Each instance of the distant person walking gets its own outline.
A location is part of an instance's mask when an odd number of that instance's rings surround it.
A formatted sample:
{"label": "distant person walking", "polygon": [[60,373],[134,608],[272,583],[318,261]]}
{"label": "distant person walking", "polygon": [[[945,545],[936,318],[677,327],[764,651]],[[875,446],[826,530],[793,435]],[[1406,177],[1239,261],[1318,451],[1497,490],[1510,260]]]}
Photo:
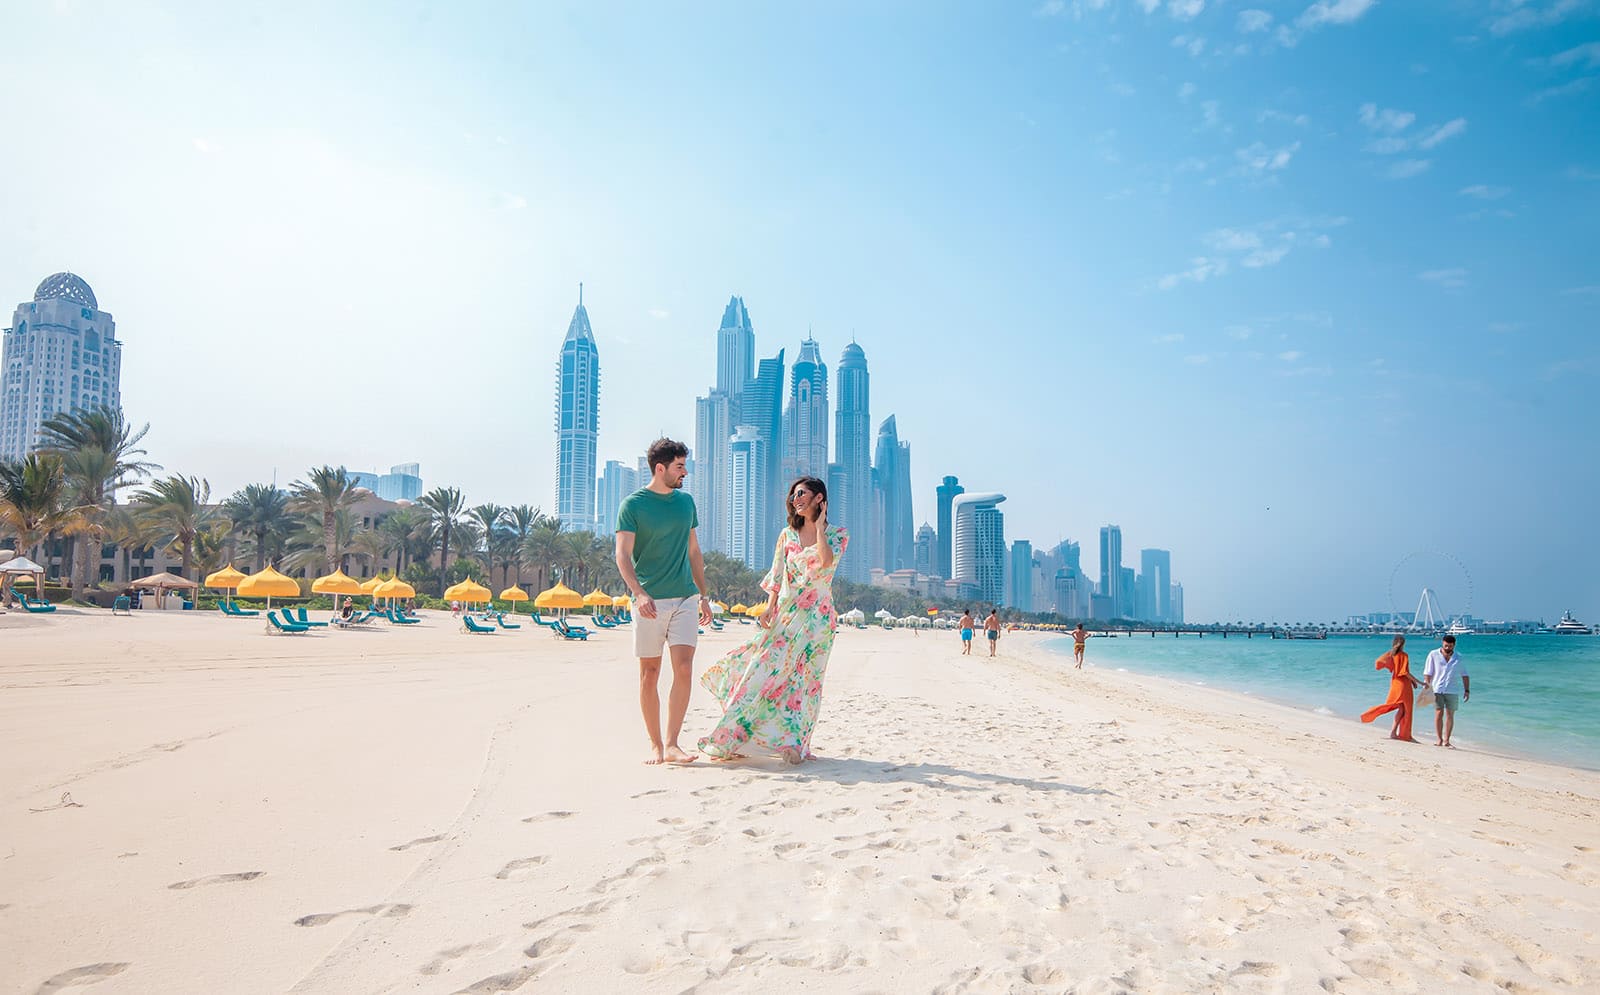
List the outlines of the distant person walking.
{"label": "distant person walking", "polygon": [[1080,622],[1071,633],[1074,640],[1074,649],[1075,669],[1082,669],[1086,646],[1086,640],[1092,635]]}
{"label": "distant person walking", "polygon": [[[615,559],[622,580],[632,594],[635,612],[634,645],[640,666],[640,705],[653,753],[646,764],[687,763],[697,759],[680,748],[678,740],[692,690],[692,667],[700,625],[711,622],[711,607],[702,555],[694,529],[699,524],[693,499],[681,490],[686,476],[687,446],[663,437],[652,443],[645,455],[652,475],[649,484],[624,499],[619,510],[615,540]],[[658,686],[664,645],[671,657],[673,678],[668,701],[666,737],[663,741]]]}
{"label": "distant person walking", "polygon": [[1375,661],[1375,670],[1389,670],[1392,676],[1386,703],[1368,710],[1361,715],[1362,723],[1371,723],[1379,716],[1392,711],[1396,712],[1390,738],[1413,743],[1414,691],[1423,684],[1409,674],[1409,656],[1404,652],[1405,639],[1404,635],[1396,635],[1390,650]]}
{"label": "distant person walking", "polygon": [[1451,742],[1455,713],[1461,703],[1470,698],[1470,681],[1462,656],[1455,651],[1456,637],[1446,633],[1442,638],[1440,648],[1430,652],[1426,660],[1423,678],[1435,695],[1437,746],[1454,748]]}
{"label": "distant person walking", "polygon": [[970,608],[964,610],[964,613],[959,622],[959,628],[963,646],[962,655],[970,656],[975,625],[974,617],[972,616]]}
{"label": "distant person walking", "polygon": [[991,613],[987,616],[984,625],[990,651],[988,655],[992,658],[996,656],[997,645],[1000,635],[1001,624],[998,614],[998,606],[992,608]]}

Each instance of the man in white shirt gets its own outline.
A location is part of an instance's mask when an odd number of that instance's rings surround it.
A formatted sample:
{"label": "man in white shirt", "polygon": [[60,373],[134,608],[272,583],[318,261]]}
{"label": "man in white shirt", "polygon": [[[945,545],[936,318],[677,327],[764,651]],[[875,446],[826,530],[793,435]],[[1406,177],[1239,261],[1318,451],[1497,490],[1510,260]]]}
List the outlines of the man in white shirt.
{"label": "man in white shirt", "polygon": [[1452,749],[1451,738],[1455,713],[1461,702],[1470,698],[1470,680],[1461,656],[1455,652],[1456,636],[1447,634],[1442,637],[1441,648],[1431,651],[1426,660],[1423,677],[1424,681],[1435,694],[1437,745]]}

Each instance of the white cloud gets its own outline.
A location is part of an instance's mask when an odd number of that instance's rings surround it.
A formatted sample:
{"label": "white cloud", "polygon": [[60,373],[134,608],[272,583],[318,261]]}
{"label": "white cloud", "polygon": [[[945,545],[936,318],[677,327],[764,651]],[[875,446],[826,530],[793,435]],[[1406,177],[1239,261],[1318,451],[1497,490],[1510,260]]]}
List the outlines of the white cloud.
{"label": "white cloud", "polygon": [[1588,91],[1595,82],[1595,77],[1590,76],[1577,78],[1566,83],[1540,90],[1531,96],[1528,101],[1532,105],[1537,105],[1550,99]]}
{"label": "white cloud", "polygon": [[1301,127],[1309,126],[1310,122],[1309,116],[1305,114],[1291,114],[1271,109],[1267,109],[1260,112],[1257,116],[1258,123],[1283,123]]}
{"label": "white cloud", "polygon": [[1303,30],[1309,29],[1325,24],[1349,24],[1359,19],[1375,4],[1377,0],[1320,0],[1306,9],[1297,20],[1297,25]]}
{"label": "white cloud", "polygon": [[1147,14],[1153,13],[1160,5],[1160,0],[1138,0],[1138,4],[1143,10]]}
{"label": "white cloud", "polygon": [[1229,268],[1226,259],[1214,259],[1206,257],[1198,257],[1193,259],[1188,269],[1175,273],[1164,275],[1157,280],[1157,286],[1163,290],[1170,290],[1185,282],[1201,283],[1213,277],[1225,274]]}
{"label": "white cloud", "polygon": [[1184,341],[1185,337],[1183,333],[1170,333],[1155,337],[1152,341],[1158,344],[1179,343]]}
{"label": "white cloud", "polygon": [[1215,100],[1207,100],[1201,102],[1204,128],[1212,128],[1217,126],[1220,122],[1219,110],[1220,106],[1219,102]]}
{"label": "white cloud", "polygon": [[1171,42],[1171,47],[1185,49],[1191,57],[1198,58],[1204,51],[1206,47],[1206,41],[1204,37],[1200,36],[1191,37],[1187,35],[1174,36]]}
{"label": "white cloud", "polygon": [[1273,20],[1273,16],[1268,12],[1257,9],[1248,9],[1240,12],[1236,19],[1236,29],[1242,33],[1254,33],[1268,30]]}
{"label": "white cloud", "polygon": [[1571,165],[1563,173],[1564,177],[1571,180],[1586,181],[1600,181],[1600,171],[1576,165]]}
{"label": "white cloud", "polygon": [[1589,285],[1565,289],[1560,293],[1564,296],[1577,296],[1600,295],[1600,285]]}
{"label": "white cloud", "polygon": [[1581,63],[1585,69],[1600,69],[1600,42],[1589,42],[1564,51],[1550,57],[1549,62],[1552,66],[1563,67]]}
{"label": "white cloud", "polygon": [[1204,365],[1209,363],[1210,359],[1209,355],[1203,354],[1192,354],[1184,357],[1184,362],[1191,365]]}
{"label": "white cloud", "polygon": [[1467,271],[1461,267],[1425,271],[1418,274],[1418,279],[1428,282],[1445,289],[1457,289],[1467,286]]}
{"label": "white cloud", "polygon": [[1260,142],[1253,143],[1250,147],[1235,150],[1235,157],[1243,171],[1248,175],[1261,176],[1286,169],[1294,154],[1299,150],[1301,143],[1297,141],[1287,146],[1273,149]]}
{"label": "white cloud", "polygon": [[1391,179],[1406,179],[1414,177],[1428,170],[1431,165],[1431,160],[1425,159],[1407,159],[1395,163],[1387,170],[1386,176]]}
{"label": "white cloud", "polygon": [[668,310],[660,308],[650,308],[647,313],[653,320],[664,320],[671,316]]}
{"label": "white cloud", "polygon": [[1265,248],[1252,252],[1242,260],[1242,265],[1248,268],[1262,268],[1274,265],[1281,261],[1290,251],[1292,239],[1270,248]]}
{"label": "white cloud", "polygon": [[1402,152],[1409,148],[1410,144],[1406,138],[1395,136],[1388,136],[1371,141],[1366,147],[1366,151],[1381,155],[1387,155]]}
{"label": "white cloud", "polygon": [[1489,30],[1496,35],[1503,35],[1527,29],[1547,26],[1559,23],[1569,15],[1583,6],[1584,0],[1555,0],[1549,3],[1531,3],[1526,0],[1499,0],[1496,6],[1505,12],[1489,21]]}
{"label": "white cloud", "polygon": [[1240,341],[1248,340],[1253,335],[1253,330],[1249,326],[1241,325],[1230,325],[1225,330],[1226,334],[1231,338]]}
{"label": "white cloud", "polygon": [[1294,350],[1282,352],[1277,355],[1278,359],[1285,362],[1296,362],[1304,356],[1303,352]]}
{"label": "white cloud", "polygon": [[1261,244],[1260,236],[1253,231],[1229,228],[1223,228],[1209,233],[1203,238],[1214,252],[1241,252],[1259,248]]}
{"label": "white cloud", "polygon": [[1196,91],[1196,86],[1191,82],[1184,82],[1177,90],[1178,99],[1183,102],[1187,102],[1192,97]]}
{"label": "white cloud", "polygon": [[1064,0],[1047,0],[1036,9],[1035,14],[1038,16],[1057,16],[1064,12],[1065,8],[1065,4]]}
{"label": "white cloud", "polygon": [[1430,150],[1447,140],[1466,131],[1467,122],[1465,118],[1458,117],[1437,127],[1421,138],[1417,142],[1418,147],[1424,150]]}
{"label": "white cloud", "polygon": [[1168,0],[1167,8],[1169,15],[1178,20],[1187,21],[1192,20],[1204,10],[1206,0]]}
{"label": "white cloud", "polygon": [[1405,130],[1415,121],[1415,113],[1390,109],[1379,109],[1376,104],[1368,102],[1359,108],[1359,121],[1370,130],[1392,134]]}
{"label": "white cloud", "polygon": [[1487,200],[1499,199],[1510,193],[1509,188],[1476,184],[1462,188],[1459,192],[1460,195],[1473,197],[1478,199]]}

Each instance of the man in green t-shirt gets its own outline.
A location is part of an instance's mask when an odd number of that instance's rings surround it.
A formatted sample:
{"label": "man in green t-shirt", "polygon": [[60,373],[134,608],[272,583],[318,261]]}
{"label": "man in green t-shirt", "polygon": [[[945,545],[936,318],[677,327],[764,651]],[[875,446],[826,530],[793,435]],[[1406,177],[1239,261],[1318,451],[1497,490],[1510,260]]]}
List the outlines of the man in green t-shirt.
{"label": "man in green t-shirt", "polygon": [[[693,660],[700,626],[711,621],[711,608],[702,555],[694,529],[698,524],[694,501],[682,488],[686,473],[687,446],[664,437],[651,444],[646,455],[652,476],[649,484],[623,500],[616,525],[616,561],[620,575],[633,596],[635,653],[640,661],[640,704],[653,752],[646,764],[689,763],[697,759],[680,748],[678,740],[690,698]],[[673,678],[668,701],[667,735],[663,742],[658,685],[664,645],[672,660]]]}

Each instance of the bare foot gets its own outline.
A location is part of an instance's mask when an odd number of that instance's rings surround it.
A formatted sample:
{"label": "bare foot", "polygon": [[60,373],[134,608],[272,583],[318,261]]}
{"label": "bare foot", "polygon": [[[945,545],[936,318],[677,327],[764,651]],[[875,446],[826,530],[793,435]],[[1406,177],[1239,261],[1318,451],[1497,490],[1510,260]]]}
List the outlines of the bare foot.
{"label": "bare foot", "polygon": [[1455,749],[1452,743],[1446,742],[1442,745],[1446,748],[1451,749]]}
{"label": "bare foot", "polygon": [[804,761],[804,757],[798,747],[785,747],[779,751],[780,756],[788,763],[792,765],[799,765]]}
{"label": "bare foot", "polygon": [[733,752],[725,754],[711,754],[711,758],[717,762],[727,762],[737,760],[747,759],[747,755],[739,752]]}
{"label": "bare foot", "polygon": [[675,744],[665,748],[663,758],[665,763],[676,765],[684,765],[695,762],[698,758],[694,755],[688,754]]}
{"label": "bare foot", "polygon": [[664,755],[663,750],[660,746],[656,746],[653,751],[653,755],[649,758],[642,762],[646,765],[661,765],[664,761]]}

